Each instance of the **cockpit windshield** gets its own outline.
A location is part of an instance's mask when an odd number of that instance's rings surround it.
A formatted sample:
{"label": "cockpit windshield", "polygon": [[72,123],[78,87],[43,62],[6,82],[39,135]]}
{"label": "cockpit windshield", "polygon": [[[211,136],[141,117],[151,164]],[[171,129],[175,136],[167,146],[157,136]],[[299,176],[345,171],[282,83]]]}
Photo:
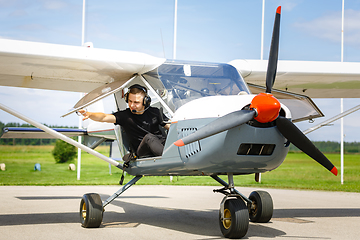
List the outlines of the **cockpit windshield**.
{"label": "cockpit windshield", "polygon": [[233,66],[226,64],[216,64],[188,62],[169,61],[166,62],[156,69],[143,75],[144,77],[157,92],[173,111],[188,102],[201,97],[220,95],[237,95],[242,92],[246,93],[250,93],[244,81],[238,72]]}

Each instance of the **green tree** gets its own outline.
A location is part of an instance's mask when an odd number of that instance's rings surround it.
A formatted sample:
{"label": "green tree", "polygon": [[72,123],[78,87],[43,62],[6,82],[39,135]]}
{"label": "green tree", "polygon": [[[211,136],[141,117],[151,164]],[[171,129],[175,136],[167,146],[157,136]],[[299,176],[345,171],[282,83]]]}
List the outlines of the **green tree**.
{"label": "green tree", "polygon": [[54,158],[57,163],[64,163],[68,161],[70,161],[74,159],[77,153],[75,146],[74,146],[63,141],[59,139],[57,139],[55,143],[54,150],[53,148],[52,154]]}

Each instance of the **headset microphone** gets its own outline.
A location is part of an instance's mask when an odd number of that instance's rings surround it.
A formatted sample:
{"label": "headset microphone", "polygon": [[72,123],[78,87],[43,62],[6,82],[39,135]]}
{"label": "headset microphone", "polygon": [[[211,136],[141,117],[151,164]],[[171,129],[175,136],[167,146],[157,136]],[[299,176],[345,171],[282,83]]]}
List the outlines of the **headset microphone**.
{"label": "headset microphone", "polygon": [[134,110],[136,109],[131,110],[132,113],[141,113],[146,111],[150,106],[149,106],[144,109],[145,110],[140,111]]}

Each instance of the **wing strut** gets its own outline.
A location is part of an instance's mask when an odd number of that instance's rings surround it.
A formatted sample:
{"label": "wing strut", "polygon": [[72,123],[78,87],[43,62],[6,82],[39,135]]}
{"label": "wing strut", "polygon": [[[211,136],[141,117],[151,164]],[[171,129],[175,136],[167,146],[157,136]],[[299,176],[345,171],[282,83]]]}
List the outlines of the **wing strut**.
{"label": "wing strut", "polygon": [[305,134],[311,133],[312,132],[322,127],[326,126],[331,123],[352,113],[356,111],[360,110],[360,105],[358,105],[348,110],[333,117],[327,120],[322,122],[317,125],[310,128],[302,132]]}
{"label": "wing strut", "polygon": [[44,125],[33,120],[14,110],[0,103],[0,109],[23,120],[24,121],[36,127],[53,136],[79,148],[86,152],[95,156],[115,166],[121,169],[123,168],[122,164],[110,158],[105,156],[94,150],[84,145],[79,143],[68,137]]}

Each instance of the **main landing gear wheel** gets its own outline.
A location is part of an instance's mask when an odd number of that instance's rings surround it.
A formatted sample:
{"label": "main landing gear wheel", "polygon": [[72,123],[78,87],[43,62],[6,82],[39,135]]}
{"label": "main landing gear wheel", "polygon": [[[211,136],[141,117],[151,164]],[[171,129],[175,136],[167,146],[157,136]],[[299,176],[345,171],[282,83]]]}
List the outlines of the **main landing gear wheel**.
{"label": "main landing gear wheel", "polygon": [[101,199],[99,195],[95,193],[89,193],[84,195],[83,196],[80,205],[80,219],[82,226],[82,227],[89,228],[96,228],[100,226],[102,221],[103,215],[103,207]]}
{"label": "main landing gear wheel", "polygon": [[251,222],[264,223],[269,222],[272,217],[273,213],[273,202],[271,197],[269,193],[264,191],[254,191],[250,194],[249,199],[253,202],[248,204],[249,213],[249,217]]}
{"label": "main landing gear wheel", "polygon": [[248,209],[245,204],[243,200],[239,199],[227,199],[224,204],[224,217],[225,218],[221,219],[221,211],[219,217],[220,228],[223,235],[228,238],[241,238],[245,236],[248,230],[249,224],[249,216]]}

